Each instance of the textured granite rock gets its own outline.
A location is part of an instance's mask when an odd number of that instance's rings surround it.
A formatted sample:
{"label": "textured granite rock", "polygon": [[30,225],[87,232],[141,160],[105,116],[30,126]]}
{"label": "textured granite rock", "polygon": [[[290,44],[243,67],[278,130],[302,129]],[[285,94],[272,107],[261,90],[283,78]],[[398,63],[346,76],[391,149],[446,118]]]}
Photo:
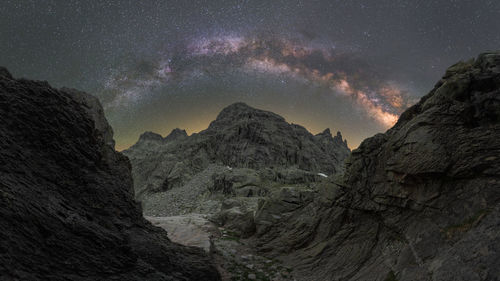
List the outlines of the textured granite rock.
{"label": "textured granite rock", "polygon": [[130,164],[126,157],[114,151],[111,130],[102,113],[102,109],[95,97],[73,90],[52,88],[45,82],[13,79],[6,69],[0,67],[0,280],[220,280],[219,275],[209,258],[201,249],[181,246],[170,241],[164,231],[152,225],[143,218],[140,208],[133,199],[133,190]]}
{"label": "textured granite rock", "polygon": [[[284,195],[276,195],[260,205],[255,221],[270,221],[267,227],[257,224],[257,234],[254,238],[254,245],[267,255],[280,257],[295,267],[296,280],[500,280],[500,52],[480,54],[477,59],[451,66],[430,93],[403,114],[395,126],[386,132],[365,140],[346,162],[346,174],[315,190],[312,201],[291,200],[295,203],[289,207]],[[272,220],[273,216],[280,215],[280,220]]]}
{"label": "textured granite rock", "polygon": [[184,245],[202,248],[205,252],[210,253],[213,247],[211,241],[213,233],[218,232],[218,228],[214,224],[207,220],[205,215],[199,214],[188,214],[190,215],[163,217],[145,217],[154,225],[160,227],[166,230],[170,239],[174,242]]}
{"label": "textured granite rock", "polygon": [[[307,172],[312,174],[323,173],[329,175],[342,172],[344,159],[351,153],[339,132],[334,138],[328,130],[315,136],[299,125],[289,124],[280,116],[270,112],[253,108],[243,103],[236,103],[223,109],[217,117],[205,131],[187,137],[185,132],[177,129],[165,138],[153,133],[144,133],[136,144],[123,152],[131,159],[137,199],[144,200],[151,194],[164,191],[184,185],[195,175],[206,169],[209,165],[214,164],[231,168],[245,168],[257,171],[264,168],[275,170],[292,170],[287,172],[291,175],[299,171],[298,181],[314,180],[314,177],[302,178]],[[278,180],[278,172],[270,173],[268,179],[264,173],[258,172],[267,180]]]}

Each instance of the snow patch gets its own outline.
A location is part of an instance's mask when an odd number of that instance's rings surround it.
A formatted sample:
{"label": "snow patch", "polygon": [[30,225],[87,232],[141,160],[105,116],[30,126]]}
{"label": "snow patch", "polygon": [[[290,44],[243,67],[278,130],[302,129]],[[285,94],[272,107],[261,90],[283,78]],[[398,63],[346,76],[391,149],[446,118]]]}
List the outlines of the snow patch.
{"label": "snow patch", "polygon": [[317,175],[323,177],[327,178],[328,176],[326,174],[322,173],[317,173]]}

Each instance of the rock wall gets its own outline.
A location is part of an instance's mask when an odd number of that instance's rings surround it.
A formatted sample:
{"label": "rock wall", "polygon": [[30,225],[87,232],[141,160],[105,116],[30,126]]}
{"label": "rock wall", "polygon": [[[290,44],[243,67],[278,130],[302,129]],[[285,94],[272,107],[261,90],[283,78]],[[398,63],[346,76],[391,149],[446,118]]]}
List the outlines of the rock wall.
{"label": "rock wall", "polygon": [[[320,187],[313,199],[303,200],[302,191],[292,192],[295,204],[290,204],[290,193],[279,194],[262,204],[256,215],[257,233],[253,243],[260,251],[272,256],[278,256],[294,266],[297,280],[450,280],[499,280],[500,272],[500,52],[483,53],[475,60],[459,63],[451,67],[430,93],[403,114],[396,125],[384,134],[379,134],[362,142],[347,161],[346,173],[343,178]],[[265,224],[274,215],[279,215],[276,210],[284,214],[270,224]]]}
{"label": "rock wall", "polygon": [[111,130],[102,113],[102,109],[96,99],[84,93],[67,89],[58,90],[50,87],[47,83],[13,78],[5,68],[0,69],[0,280],[220,280],[219,274],[201,249],[181,246],[170,241],[165,232],[144,220],[140,209],[134,200],[130,163],[126,157],[114,151]]}

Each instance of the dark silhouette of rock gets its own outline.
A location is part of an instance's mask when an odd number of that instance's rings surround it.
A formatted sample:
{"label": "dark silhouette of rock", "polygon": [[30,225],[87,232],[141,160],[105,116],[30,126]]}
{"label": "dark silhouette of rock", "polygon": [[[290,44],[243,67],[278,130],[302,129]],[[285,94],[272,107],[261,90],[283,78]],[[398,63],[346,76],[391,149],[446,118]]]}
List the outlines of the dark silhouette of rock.
{"label": "dark silhouette of rock", "polygon": [[5,68],[0,69],[0,280],[220,280],[219,276],[211,262],[201,249],[181,246],[170,241],[165,231],[153,226],[144,219],[140,209],[133,199],[132,181],[128,159],[113,149],[112,132],[102,113],[102,108],[94,97],[75,90],[51,88],[46,82],[13,79]]}
{"label": "dark silhouette of rock", "polygon": [[[396,125],[385,133],[365,140],[346,162],[346,173],[342,178],[323,185],[313,198],[302,194],[309,194],[307,190],[287,190],[276,194],[261,204],[255,216],[256,234],[254,244],[261,252],[280,257],[293,265],[295,277],[299,280],[432,280],[450,281],[455,280],[499,280],[500,272],[500,52],[483,53],[475,60],[459,63],[449,68],[431,92],[402,114]],[[287,215],[276,218],[284,211]]]}

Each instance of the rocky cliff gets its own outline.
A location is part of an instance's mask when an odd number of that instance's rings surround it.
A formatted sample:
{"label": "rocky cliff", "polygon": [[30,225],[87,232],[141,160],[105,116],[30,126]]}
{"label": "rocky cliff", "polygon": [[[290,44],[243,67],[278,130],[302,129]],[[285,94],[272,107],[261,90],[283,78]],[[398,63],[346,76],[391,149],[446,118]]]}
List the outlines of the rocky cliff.
{"label": "rocky cliff", "polygon": [[281,258],[294,266],[297,280],[464,280],[499,280],[500,276],[500,52],[483,53],[475,60],[459,63],[449,68],[433,90],[402,115],[396,125],[385,133],[366,139],[347,161],[346,173],[342,179],[325,184],[315,191],[292,188],[286,188],[261,204],[255,216],[256,230],[254,244],[263,253]]}
{"label": "rocky cliff", "polygon": [[127,158],[114,150],[111,129],[105,119],[98,101],[92,96],[73,90],[51,88],[47,83],[13,78],[5,68],[0,69],[0,280],[220,280],[219,275],[206,255],[199,249],[181,246],[170,241],[165,232],[144,220],[140,209],[133,199],[131,168]]}
{"label": "rocky cliff", "polygon": [[224,108],[206,130],[188,137],[183,130],[177,129],[164,138],[158,134],[147,132],[142,135],[137,143],[124,152],[132,162],[136,196],[143,204],[146,215],[174,215],[192,211],[213,212],[214,208],[209,206],[203,210],[199,210],[200,202],[207,202],[207,197],[219,192],[226,196],[235,196],[252,197],[265,195],[277,184],[304,184],[321,180],[328,175],[334,175],[343,171],[344,161],[350,152],[346,142],[340,133],[333,137],[328,129],[315,136],[299,125],[287,123],[284,118],[274,113],[253,108],[243,103],[236,103]]}

